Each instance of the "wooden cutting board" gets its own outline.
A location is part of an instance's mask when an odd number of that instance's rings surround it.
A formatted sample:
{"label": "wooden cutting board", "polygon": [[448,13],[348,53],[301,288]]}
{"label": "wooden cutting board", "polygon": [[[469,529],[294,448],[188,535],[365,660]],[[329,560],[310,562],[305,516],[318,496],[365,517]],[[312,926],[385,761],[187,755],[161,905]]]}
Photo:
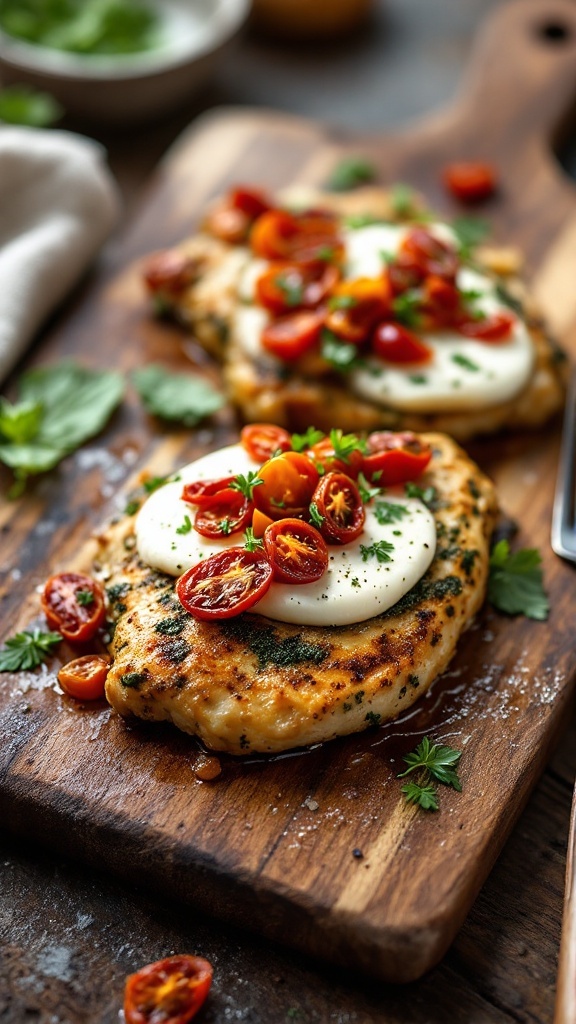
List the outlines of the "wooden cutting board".
{"label": "wooden cutting board", "polygon": [[[35,675],[1,676],[0,812],[5,825],[32,839],[180,901],[184,901],[313,954],[394,981],[414,980],[441,957],[457,931],[523,806],[568,712],[576,661],[573,637],[576,596],[573,570],[554,557],[549,548],[549,526],[559,431],[558,422],[533,434],[498,437],[473,445],[472,453],[497,483],[505,512],[520,522],[519,544],[540,547],[553,608],[547,624],[508,618],[487,609],[461,641],[457,658],[425,697],[391,725],[292,756],[246,760],[223,759],[222,778],[208,785],[195,779],[196,742],[167,726],[126,725],[103,705],[80,707],[53,691],[55,664]],[[502,183],[498,196],[482,211],[493,221],[495,238],[523,246],[534,289],[565,345],[576,353],[576,193],[551,158],[548,145],[576,95],[576,5],[570,0],[523,0],[497,10],[479,40],[460,96],[448,110],[391,138],[361,139],[273,112],[225,110],[202,118],[181,139],[158,170],[140,213],[89,292],[38,349],[34,362],[72,355],[94,366],[118,365],[126,371],[152,359],[183,370],[202,357],[177,328],[152,321],[139,280],[140,257],[193,231],[207,201],[236,181],[276,188],[298,181],[321,184],[343,151],[362,153],[377,162],[383,184],[402,180],[422,189],[433,206],[454,213],[439,184],[439,170],[448,159],[479,158],[494,161]],[[139,468],[163,473],[235,437],[234,413],[226,409],[214,424],[192,433],[166,433],[146,418],[132,393],[104,436],[68,460],[17,504],[4,503],[0,513],[3,565],[8,567],[0,594],[3,636],[28,625],[38,613],[36,588],[50,572],[87,563],[90,531],[118,506]],[[401,759],[426,734],[462,749],[462,794],[442,788],[440,813],[430,814],[406,806],[400,792]],[[219,371],[203,361],[203,372],[216,381]]]}

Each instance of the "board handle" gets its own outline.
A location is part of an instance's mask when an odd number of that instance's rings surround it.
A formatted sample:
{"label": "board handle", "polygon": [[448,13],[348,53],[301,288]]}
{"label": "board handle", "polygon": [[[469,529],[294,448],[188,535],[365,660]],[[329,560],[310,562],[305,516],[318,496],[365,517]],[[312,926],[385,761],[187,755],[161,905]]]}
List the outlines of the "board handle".
{"label": "board handle", "polygon": [[[513,159],[536,142],[548,142],[555,134],[576,101],[576,3],[571,0],[516,0],[497,9],[487,20],[476,38],[469,66],[464,78],[459,98],[451,112],[466,143],[465,158],[480,158],[504,151]],[[472,148],[470,144],[474,134],[474,125],[477,125],[477,137]],[[467,129],[461,132],[464,121]]]}
{"label": "board handle", "polygon": [[553,1024],[575,1024],[576,1020],[576,860],[576,786],[575,786],[572,805],[569,837],[568,842],[564,907],[555,1010]]}

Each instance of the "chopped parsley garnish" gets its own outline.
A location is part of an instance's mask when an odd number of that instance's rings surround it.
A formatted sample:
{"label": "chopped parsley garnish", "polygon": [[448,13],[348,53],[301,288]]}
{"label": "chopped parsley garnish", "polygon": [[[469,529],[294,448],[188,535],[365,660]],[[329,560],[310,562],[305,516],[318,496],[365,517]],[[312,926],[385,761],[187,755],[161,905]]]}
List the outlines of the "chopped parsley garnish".
{"label": "chopped parsley garnish", "polygon": [[419,806],[424,810],[435,811],[439,809],[436,787],[432,784],[421,785],[415,782],[411,781],[400,788],[405,797],[406,802],[415,804]]}
{"label": "chopped parsley garnish", "polygon": [[350,156],[341,160],[334,168],[328,182],[328,187],[337,191],[344,191],[352,189],[360,185],[374,181],[377,175],[374,165],[365,158],[358,156]]}
{"label": "chopped parsley garnish", "polygon": [[146,677],[146,673],[140,673],[134,672],[132,673],[127,673],[120,676],[120,682],[124,687],[138,689],[141,683],[145,681]]}
{"label": "chopped parsley garnish", "polygon": [[360,544],[360,549],[363,561],[368,561],[370,557],[375,557],[379,563],[384,563],[394,561],[388,552],[394,551],[394,544],[383,540],[372,543],[368,546]]}
{"label": "chopped parsley garnish", "polygon": [[548,597],[544,589],[540,554],[537,549],[524,549],[511,553],[508,541],[504,539],[497,543],[493,550],[490,560],[490,571],[488,587],[488,599],[495,608],[508,614],[522,614],[535,620],[544,620],[548,617],[550,606]]}
{"label": "chopped parsley garnish", "polygon": [[381,492],[381,488],[377,487],[375,488],[371,487],[364,474],[361,471],[358,475],[357,484],[360,494],[363,503],[367,504],[370,500]]}
{"label": "chopped parsley garnish", "polygon": [[169,481],[169,477],[165,476],[155,476],[144,481],[143,487],[147,494],[151,494],[159,488],[163,486]]}
{"label": "chopped parsley garnish", "polygon": [[446,745],[432,743],[428,737],[424,737],[414,751],[403,758],[409,767],[397,777],[402,778],[416,770],[420,772],[418,781],[410,781],[401,788],[407,802],[416,804],[426,810],[438,811],[437,789],[432,780],[438,781],[444,785],[453,787],[457,792],[462,792],[462,787],[456,771],[462,753]]}
{"label": "chopped parsley garnish", "polygon": [[349,309],[354,307],[358,304],[358,300],[353,295],[337,295],[329,298],[328,305],[330,310]]}
{"label": "chopped parsley garnish", "polygon": [[405,493],[408,498],[415,498],[421,500],[429,509],[434,510],[438,507],[438,494],[436,488],[432,486],[424,488],[413,482],[409,482],[405,484]]}
{"label": "chopped parsley garnish", "polygon": [[337,254],[335,248],[328,246],[324,246],[319,249],[315,254],[315,258],[320,261],[330,263],[335,261]]}
{"label": "chopped parsley garnish", "polygon": [[418,325],[420,320],[420,308],[422,301],[422,292],[418,289],[409,289],[394,298],[392,304],[392,309],[394,314],[394,318],[406,326],[413,327]]}
{"label": "chopped parsley garnish", "polygon": [[460,353],[456,353],[451,356],[451,361],[463,368],[471,372],[479,372],[480,368],[477,364],[462,354]]}
{"label": "chopped parsley garnish", "polygon": [[408,514],[409,509],[403,505],[385,501],[380,501],[375,504],[374,511],[377,520],[380,525],[388,525],[393,524],[402,520],[404,515]]}
{"label": "chopped parsley garnish", "polygon": [[507,288],[500,282],[495,285],[495,290],[497,297],[520,317],[524,317],[524,309],[521,301],[509,292]]}
{"label": "chopped parsley garnish", "polygon": [[85,590],[81,590],[76,592],[76,599],[79,605],[84,606],[89,606],[93,604],[95,599],[92,590],[87,589]]}
{"label": "chopped parsley garnish", "polygon": [[426,384],[428,380],[427,376],[422,374],[412,374],[408,376],[412,384],[421,385]]}
{"label": "chopped parsley garnish", "polygon": [[351,455],[354,451],[364,452],[366,449],[366,442],[362,439],[353,434],[344,434],[341,429],[331,429],[329,436],[334,452],[335,458],[348,463]]}
{"label": "chopped parsley garnish", "polygon": [[175,532],[180,535],[184,535],[190,533],[192,529],[192,523],[190,518],[186,513],[184,516],[184,520],[181,526],[177,527]]}
{"label": "chopped parsley garnish", "polygon": [[39,666],[50,654],[53,648],[63,640],[61,634],[56,632],[43,632],[37,628],[33,632],[23,631],[6,640],[4,649],[0,651],[0,672],[13,672],[21,670],[30,670]]}
{"label": "chopped parsley garnish", "polygon": [[125,515],[131,516],[135,514],[139,511],[140,506],[140,502],[137,500],[130,500],[126,505],[124,511]]}
{"label": "chopped parsley garnish", "polygon": [[376,713],[371,711],[366,714],[365,719],[370,725],[375,726],[379,724],[381,717],[380,713]]}
{"label": "chopped parsley garnish", "polygon": [[247,476],[240,474],[237,475],[230,485],[231,489],[239,492],[245,496],[248,500],[252,500],[252,493],[254,488],[264,483],[264,481],[256,472],[249,470]]}
{"label": "chopped parsley garnish", "polygon": [[274,282],[284,295],[287,305],[295,307],[301,305],[304,297],[304,289],[300,275],[289,271],[286,271],[275,276]]}
{"label": "chopped parsley garnish", "polygon": [[309,506],[310,520],[313,525],[319,529],[324,522],[324,516],[320,512],[316,503],[312,501]]}
{"label": "chopped parsley garnish", "polygon": [[223,535],[228,535],[232,532],[233,522],[227,517],[220,521],[219,526],[219,530]]}
{"label": "chopped parsley garnish", "polygon": [[470,259],[471,251],[483,241],[490,231],[490,226],[488,222],[479,218],[463,215],[454,219],[451,226],[457,240],[459,251],[459,255],[462,260]]}
{"label": "chopped parsley garnish", "polygon": [[358,348],[353,344],[341,341],[334,333],[324,328],[321,335],[321,354],[323,359],[337,370],[341,372],[345,372],[355,368],[358,364]]}
{"label": "chopped parsley garnish", "polygon": [[297,452],[301,452],[312,447],[324,438],[325,434],[323,432],[312,427],[308,427],[304,434],[292,434],[291,439],[292,449]]}
{"label": "chopped parsley garnish", "polygon": [[247,527],[245,533],[245,542],[244,547],[251,552],[263,548],[264,544],[262,539],[255,537],[253,527]]}
{"label": "chopped parsley garnish", "polygon": [[404,183],[397,183],[392,186],[390,194],[390,204],[395,214],[400,217],[409,217],[415,212],[416,202],[416,194],[412,188]]}

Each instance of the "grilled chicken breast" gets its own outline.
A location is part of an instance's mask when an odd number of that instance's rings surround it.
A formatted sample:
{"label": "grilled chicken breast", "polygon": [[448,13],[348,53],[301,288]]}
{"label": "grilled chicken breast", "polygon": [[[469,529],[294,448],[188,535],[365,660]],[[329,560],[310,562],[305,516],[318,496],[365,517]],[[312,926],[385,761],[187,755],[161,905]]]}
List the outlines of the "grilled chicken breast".
{"label": "grilled chicken breast", "polygon": [[[446,432],[460,440],[506,428],[534,428],[547,421],[562,406],[565,387],[565,358],[546,334],[544,327],[515,273],[520,261],[514,250],[478,249],[474,260],[505,286],[520,308],[534,346],[534,363],[529,382],[513,398],[495,405],[424,414],[375,403],[357,395],[347,385],[346,380],[315,355],[308,354],[285,365],[266,357],[252,358],[239,342],[235,325],[237,311],[243,303],[238,291],[250,254],[246,247],[230,245],[202,232],[176,248],[173,255],[186,258],[187,268],[178,287],[161,299],[173,315],[192,332],[204,348],[223,363],[228,394],[246,422],[273,422],[297,431],[311,424],[323,430],[336,426],[348,431],[382,429]],[[343,196],[297,191],[284,195],[283,199],[332,209],[344,217],[369,212],[373,216],[399,221],[386,192],[373,188]]]}
{"label": "grilled chicken breast", "polygon": [[437,524],[437,551],[429,571],[390,611],[356,625],[329,628],[289,625],[250,613],[220,622],[198,622],[183,609],[175,594],[175,580],[143,564],[136,553],[132,517],[128,517],[101,535],[99,563],[103,569],[116,628],[110,649],[114,659],[106,687],[107,699],[120,714],[150,720],[168,720],[187,733],[197,735],[211,749],[242,755],[254,752],[277,752],[358,731],[392,718],[421,696],[450,661],[459,638],[484,600],[488,570],[489,544],[497,510],[493,485],[454,442],[441,434],[425,436],[434,448],[433,460],[418,482],[423,489],[435,488],[428,499]]}

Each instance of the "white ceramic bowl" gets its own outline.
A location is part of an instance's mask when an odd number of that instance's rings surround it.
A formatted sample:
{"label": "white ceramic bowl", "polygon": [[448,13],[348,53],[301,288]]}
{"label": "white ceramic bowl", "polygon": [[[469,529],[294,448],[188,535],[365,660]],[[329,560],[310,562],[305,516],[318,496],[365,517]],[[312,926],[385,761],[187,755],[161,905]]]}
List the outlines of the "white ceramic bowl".
{"label": "white ceramic bowl", "polygon": [[245,20],[250,10],[251,0],[148,0],[161,17],[161,41],[159,46],[144,52],[120,56],[79,55],[30,44],[0,32],[0,69],[3,82],[24,82],[52,93],[70,116],[114,124],[141,121],[158,116],[181,103],[201,86],[224,48]]}

